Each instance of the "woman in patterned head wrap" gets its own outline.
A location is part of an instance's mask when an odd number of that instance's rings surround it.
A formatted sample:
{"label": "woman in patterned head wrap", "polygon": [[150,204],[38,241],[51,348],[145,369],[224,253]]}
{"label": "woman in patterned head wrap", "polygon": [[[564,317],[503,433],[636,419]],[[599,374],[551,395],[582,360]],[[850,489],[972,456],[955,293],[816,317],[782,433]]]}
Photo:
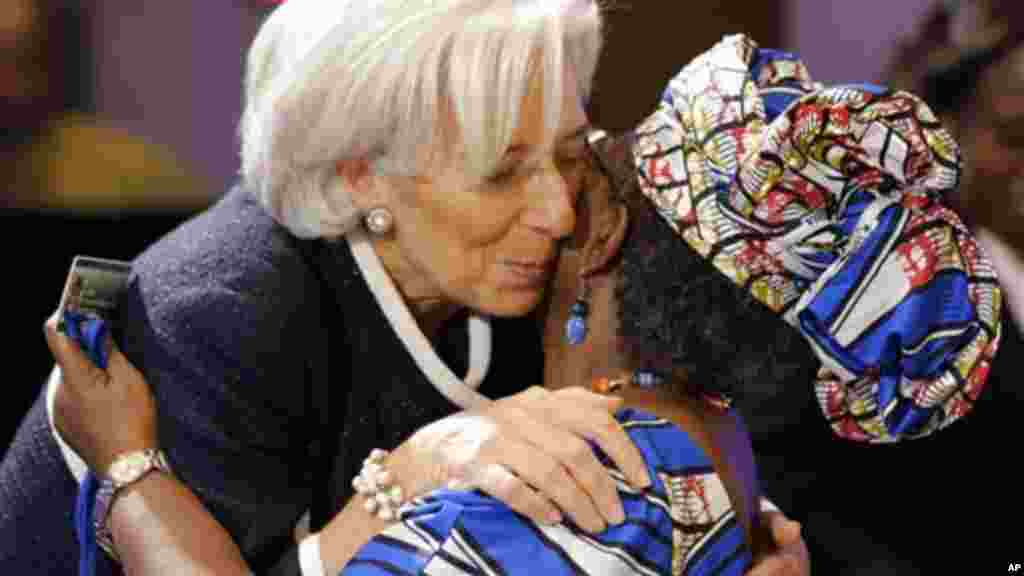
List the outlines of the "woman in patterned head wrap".
{"label": "woman in patterned head wrap", "polygon": [[[945,196],[959,183],[959,148],[920,98],[869,85],[826,87],[812,82],[802,63],[791,55],[762,50],[744,36],[729,37],[689,65],[669,84],[659,110],[638,127],[634,150],[640,189],[688,246],[789,325],[798,329],[821,363],[813,391],[835,433],[856,441],[887,442],[927,435],[961,418],[981,391],[999,341],[1001,296],[994,270],[958,217],[945,206]],[[725,393],[739,397],[758,386],[751,381]]]}

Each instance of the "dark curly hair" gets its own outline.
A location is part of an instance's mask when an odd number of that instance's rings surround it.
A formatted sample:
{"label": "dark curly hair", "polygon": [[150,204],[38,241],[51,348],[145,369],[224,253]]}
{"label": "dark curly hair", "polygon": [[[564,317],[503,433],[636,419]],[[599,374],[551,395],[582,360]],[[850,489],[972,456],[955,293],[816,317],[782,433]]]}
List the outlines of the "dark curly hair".
{"label": "dark curly hair", "polygon": [[676,375],[684,373],[687,393],[704,392],[730,397],[743,415],[756,414],[760,423],[782,423],[814,402],[812,383],[819,363],[802,335],[744,289],[734,283],[694,250],[675,232],[639,190],[631,153],[631,137],[622,136],[594,148],[598,161],[610,179],[613,201],[628,203],[631,223],[621,249],[617,295],[623,351],[635,368]]}

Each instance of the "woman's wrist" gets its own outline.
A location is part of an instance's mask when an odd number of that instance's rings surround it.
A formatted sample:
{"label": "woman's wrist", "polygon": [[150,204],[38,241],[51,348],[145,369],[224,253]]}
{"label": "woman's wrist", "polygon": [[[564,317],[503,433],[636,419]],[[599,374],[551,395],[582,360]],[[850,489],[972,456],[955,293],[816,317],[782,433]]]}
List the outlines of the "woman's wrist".
{"label": "woman's wrist", "polygon": [[[355,555],[361,547],[395,520],[382,518],[374,511],[368,510],[368,496],[357,491],[342,510],[322,529],[318,536],[319,553],[325,574],[337,574]],[[439,486],[441,481],[418,461],[415,455],[419,452],[414,437],[387,453],[380,461],[380,468],[387,471],[390,485],[399,488],[406,500],[428,492]]]}
{"label": "woman's wrist", "polygon": [[359,549],[392,523],[366,511],[365,506],[366,498],[357,492],[346,505],[319,533],[319,552],[325,574],[338,574],[351,559],[355,556]]}
{"label": "woman's wrist", "polygon": [[120,454],[106,468],[99,481],[99,486],[96,492],[92,521],[97,543],[117,559],[109,523],[112,508],[125,492],[152,475],[160,473],[172,475],[169,465],[162,451],[150,447],[149,449],[135,450]]}
{"label": "woman's wrist", "polygon": [[123,540],[126,531],[131,531],[138,518],[140,508],[132,504],[132,501],[143,498],[145,494],[168,489],[158,485],[177,482],[172,476],[158,473],[152,473],[146,475],[138,481],[118,492],[110,503],[106,521],[111,534],[115,549],[119,549],[119,541]]}
{"label": "woman's wrist", "polygon": [[108,520],[114,544],[126,573],[161,575],[186,573],[193,574],[244,575],[251,574],[237,546],[226,531],[203,506],[196,495],[175,476],[162,473],[151,473],[124,489],[119,497],[112,503]]}
{"label": "woman's wrist", "polygon": [[397,447],[388,454],[384,461],[384,465],[391,474],[393,480],[402,490],[408,500],[424,494],[440,486],[441,480],[434,477],[430,466],[420,462],[417,456],[420,452],[417,446],[415,438],[411,438]]}
{"label": "woman's wrist", "polygon": [[140,440],[136,441],[122,441],[117,448],[109,449],[104,449],[97,456],[85,459],[96,475],[102,478],[109,478],[111,473],[111,468],[119,459],[130,454],[140,453],[149,450],[158,450],[156,441],[149,441]]}
{"label": "woman's wrist", "polygon": [[385,461],[391,454],[383,449],[374,449],[364,461],[361,471],[353,480],[352,485],[355,491],[364,498],[364,509],[384,520],[393,520],[397,518],[398,510],[405,502],[405,495],[400,482],[395,479],[389,463]]}

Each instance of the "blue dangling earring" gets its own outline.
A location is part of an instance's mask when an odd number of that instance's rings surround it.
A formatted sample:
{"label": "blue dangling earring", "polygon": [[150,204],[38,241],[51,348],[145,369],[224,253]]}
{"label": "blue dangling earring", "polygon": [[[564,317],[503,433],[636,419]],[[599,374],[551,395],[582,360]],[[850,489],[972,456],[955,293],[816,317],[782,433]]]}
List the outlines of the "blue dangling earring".
{"label": "blue dangling earring", "polygon": [[574,345],[578,345],[584,341],[588,332],[586,321],[589,311],[589,293],[586,276],[581,275],[581,287],[579,295],[570,308],[570,314],[566,324],[566,339],[569,344]]}

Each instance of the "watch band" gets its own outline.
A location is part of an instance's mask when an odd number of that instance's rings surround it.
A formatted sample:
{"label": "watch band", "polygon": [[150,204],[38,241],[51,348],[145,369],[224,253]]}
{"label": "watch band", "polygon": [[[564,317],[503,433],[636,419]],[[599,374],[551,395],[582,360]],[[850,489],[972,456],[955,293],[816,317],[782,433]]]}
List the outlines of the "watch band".
{"label": "watch band", "polygon": [[109,514],[112,504],[121,490],[143,478],[152,471],[160,471],[169,475],[173,475],[164,453],[158,449],[146,449],[121,455],[112,463],[107,473],[101,478],[96,497],[93,520],[97,544],[102,548],[115,560],[120,561],[114,549],[112,537],[108,524]]}

